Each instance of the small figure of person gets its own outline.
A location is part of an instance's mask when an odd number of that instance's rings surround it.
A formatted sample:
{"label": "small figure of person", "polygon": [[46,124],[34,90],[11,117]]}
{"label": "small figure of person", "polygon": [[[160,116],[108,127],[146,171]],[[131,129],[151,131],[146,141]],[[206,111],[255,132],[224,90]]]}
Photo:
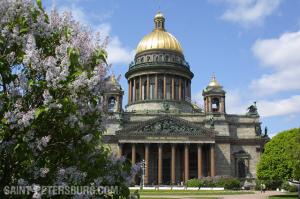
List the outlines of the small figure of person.
{"label": "small figure of person", "polygon": [[266,190],[266,186],[263,182],[262,186],[262,190],[264,194]]}

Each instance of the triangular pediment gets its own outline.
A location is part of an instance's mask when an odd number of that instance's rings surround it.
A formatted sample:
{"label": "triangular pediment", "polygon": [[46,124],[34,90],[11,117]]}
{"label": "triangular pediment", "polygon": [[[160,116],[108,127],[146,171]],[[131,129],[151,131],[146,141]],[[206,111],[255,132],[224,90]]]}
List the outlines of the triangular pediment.
{"label": "triangular pediment", "polygon": [[191,135],[208,137],[213,138],[215,134],[215,131],[204,127],[199,124],[192,123],[183,119],[177,117],[165,115],[166,116],[160,116],[153,119],[151,119],[147,121],[141,122],[135,125],[132,125],[117,132],[118,135],[124,135],[122,136],[129,135],[168,135],[172,136],[173,135],[178,136],[182,135],[183,136],[191,136]]}

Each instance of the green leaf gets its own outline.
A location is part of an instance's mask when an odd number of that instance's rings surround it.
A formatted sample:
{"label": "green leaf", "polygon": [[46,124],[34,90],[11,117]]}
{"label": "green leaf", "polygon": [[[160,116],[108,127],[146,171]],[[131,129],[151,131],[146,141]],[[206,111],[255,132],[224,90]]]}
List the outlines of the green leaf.
{"label": "green leaf", "polygon": [[27,33],[28,32],[28,28],[26,27],[24,27],[20,29],[20,33]]}
{"label": "green leaf", "polygon": [[39,108],[35,111],[35,119],[37,119],[40,115],[40,114],[48,111],[49,109],[50,108],[41,107]]}
{"label": "green leaf", "polygon": [[14,149],[14,153],[20,146],[19,142],[14,148],[13,151]]}
{"label": "green leaf", "polygon": [[101,60],[102,61],[105,62],[107,65],[107,60],[108,56],[106,51],[103,49],[98,49],[96,52],[96,63],[99,64]]}
{"label": "green leaf", "polygon": [[35,85],[34,84],[34,79],[33,81],[32,79],[28,81],[28,85],[31,86]]}
{"label": "green leaf", "polygon": [[1,122],[5,124],[7,124],[7,119],[6,118],[2,118]]}
{"label": "green leaf", "polygon": [[42,1],[40,0],[36,0],[36,2],[38,6],[41,10],[44,10],[42,6]]}

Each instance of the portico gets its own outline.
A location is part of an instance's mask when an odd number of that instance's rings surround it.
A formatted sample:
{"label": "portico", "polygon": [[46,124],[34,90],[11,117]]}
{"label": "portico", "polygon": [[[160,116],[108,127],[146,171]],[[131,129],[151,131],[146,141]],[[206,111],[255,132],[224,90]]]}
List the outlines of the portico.
{"label": "portico", "polygon": [[180,184],[182,182],[186,183],[190,178],[200,178],[204,176],[215,176],[215,165],[214,143],[204,143],[200,144],[196,143],[188,143],[184,144],[178,143],[124,143],[119,145],[123,152],[122,155],[130,159],[132,164],[145,160],[145,176],[144,181],[146,185],[176,184]]}
{"label": "portico", "polygon": [[194,125],[181,119],[172,117],[166,115],[137,125],[126,128],[123,130],[118,132],[118,138],[120,155],[124,156],[134,164],[143,160],[145,160],[145,185],[177,184],[185,183],[192,178],[199,178],[203,176],[215,176],[215,148],[214,131],[203,127],[199,125]]}

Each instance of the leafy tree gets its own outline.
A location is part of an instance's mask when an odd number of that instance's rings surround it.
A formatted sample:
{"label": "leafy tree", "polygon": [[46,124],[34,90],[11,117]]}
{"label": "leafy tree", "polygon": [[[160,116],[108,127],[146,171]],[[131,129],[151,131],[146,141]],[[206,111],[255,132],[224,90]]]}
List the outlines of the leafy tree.
{"label": "leafy tree", "polygon": [[274,188],[278,187],[285,181],[294,179],[295,180],[300,180],[300,128],[297,128],[285,131],[284,131],[273,137],[265,146],[265,150],[263,154],[257,167],[257,174],[258,178],[266,183],[269,187]]}
{"label": "leafy tree", "polygon": [[[103,130],[101,122],[102,114],[100,96],[104,86],[103,81],[107,68],[106,62],[105,40],[101,40],[87,27],[73,20],[69,13],[59,14],[55,9],[48,15],[44,10],[40,1],[34,3],[30,0],[2,0],[0,6],[0,144],[0,198],[4,186],[15,185],[97,185],[110,185],[122,187],[119,195],[128,196],[128,184],[136,171],[136,167],[130,171],[130,167],[124,164],[124,159],[119,159],[114,155],[110,155],[109,150],[101,143],[101,134]],[[34,197],[40,197],[39,193],[34,193]]]}

